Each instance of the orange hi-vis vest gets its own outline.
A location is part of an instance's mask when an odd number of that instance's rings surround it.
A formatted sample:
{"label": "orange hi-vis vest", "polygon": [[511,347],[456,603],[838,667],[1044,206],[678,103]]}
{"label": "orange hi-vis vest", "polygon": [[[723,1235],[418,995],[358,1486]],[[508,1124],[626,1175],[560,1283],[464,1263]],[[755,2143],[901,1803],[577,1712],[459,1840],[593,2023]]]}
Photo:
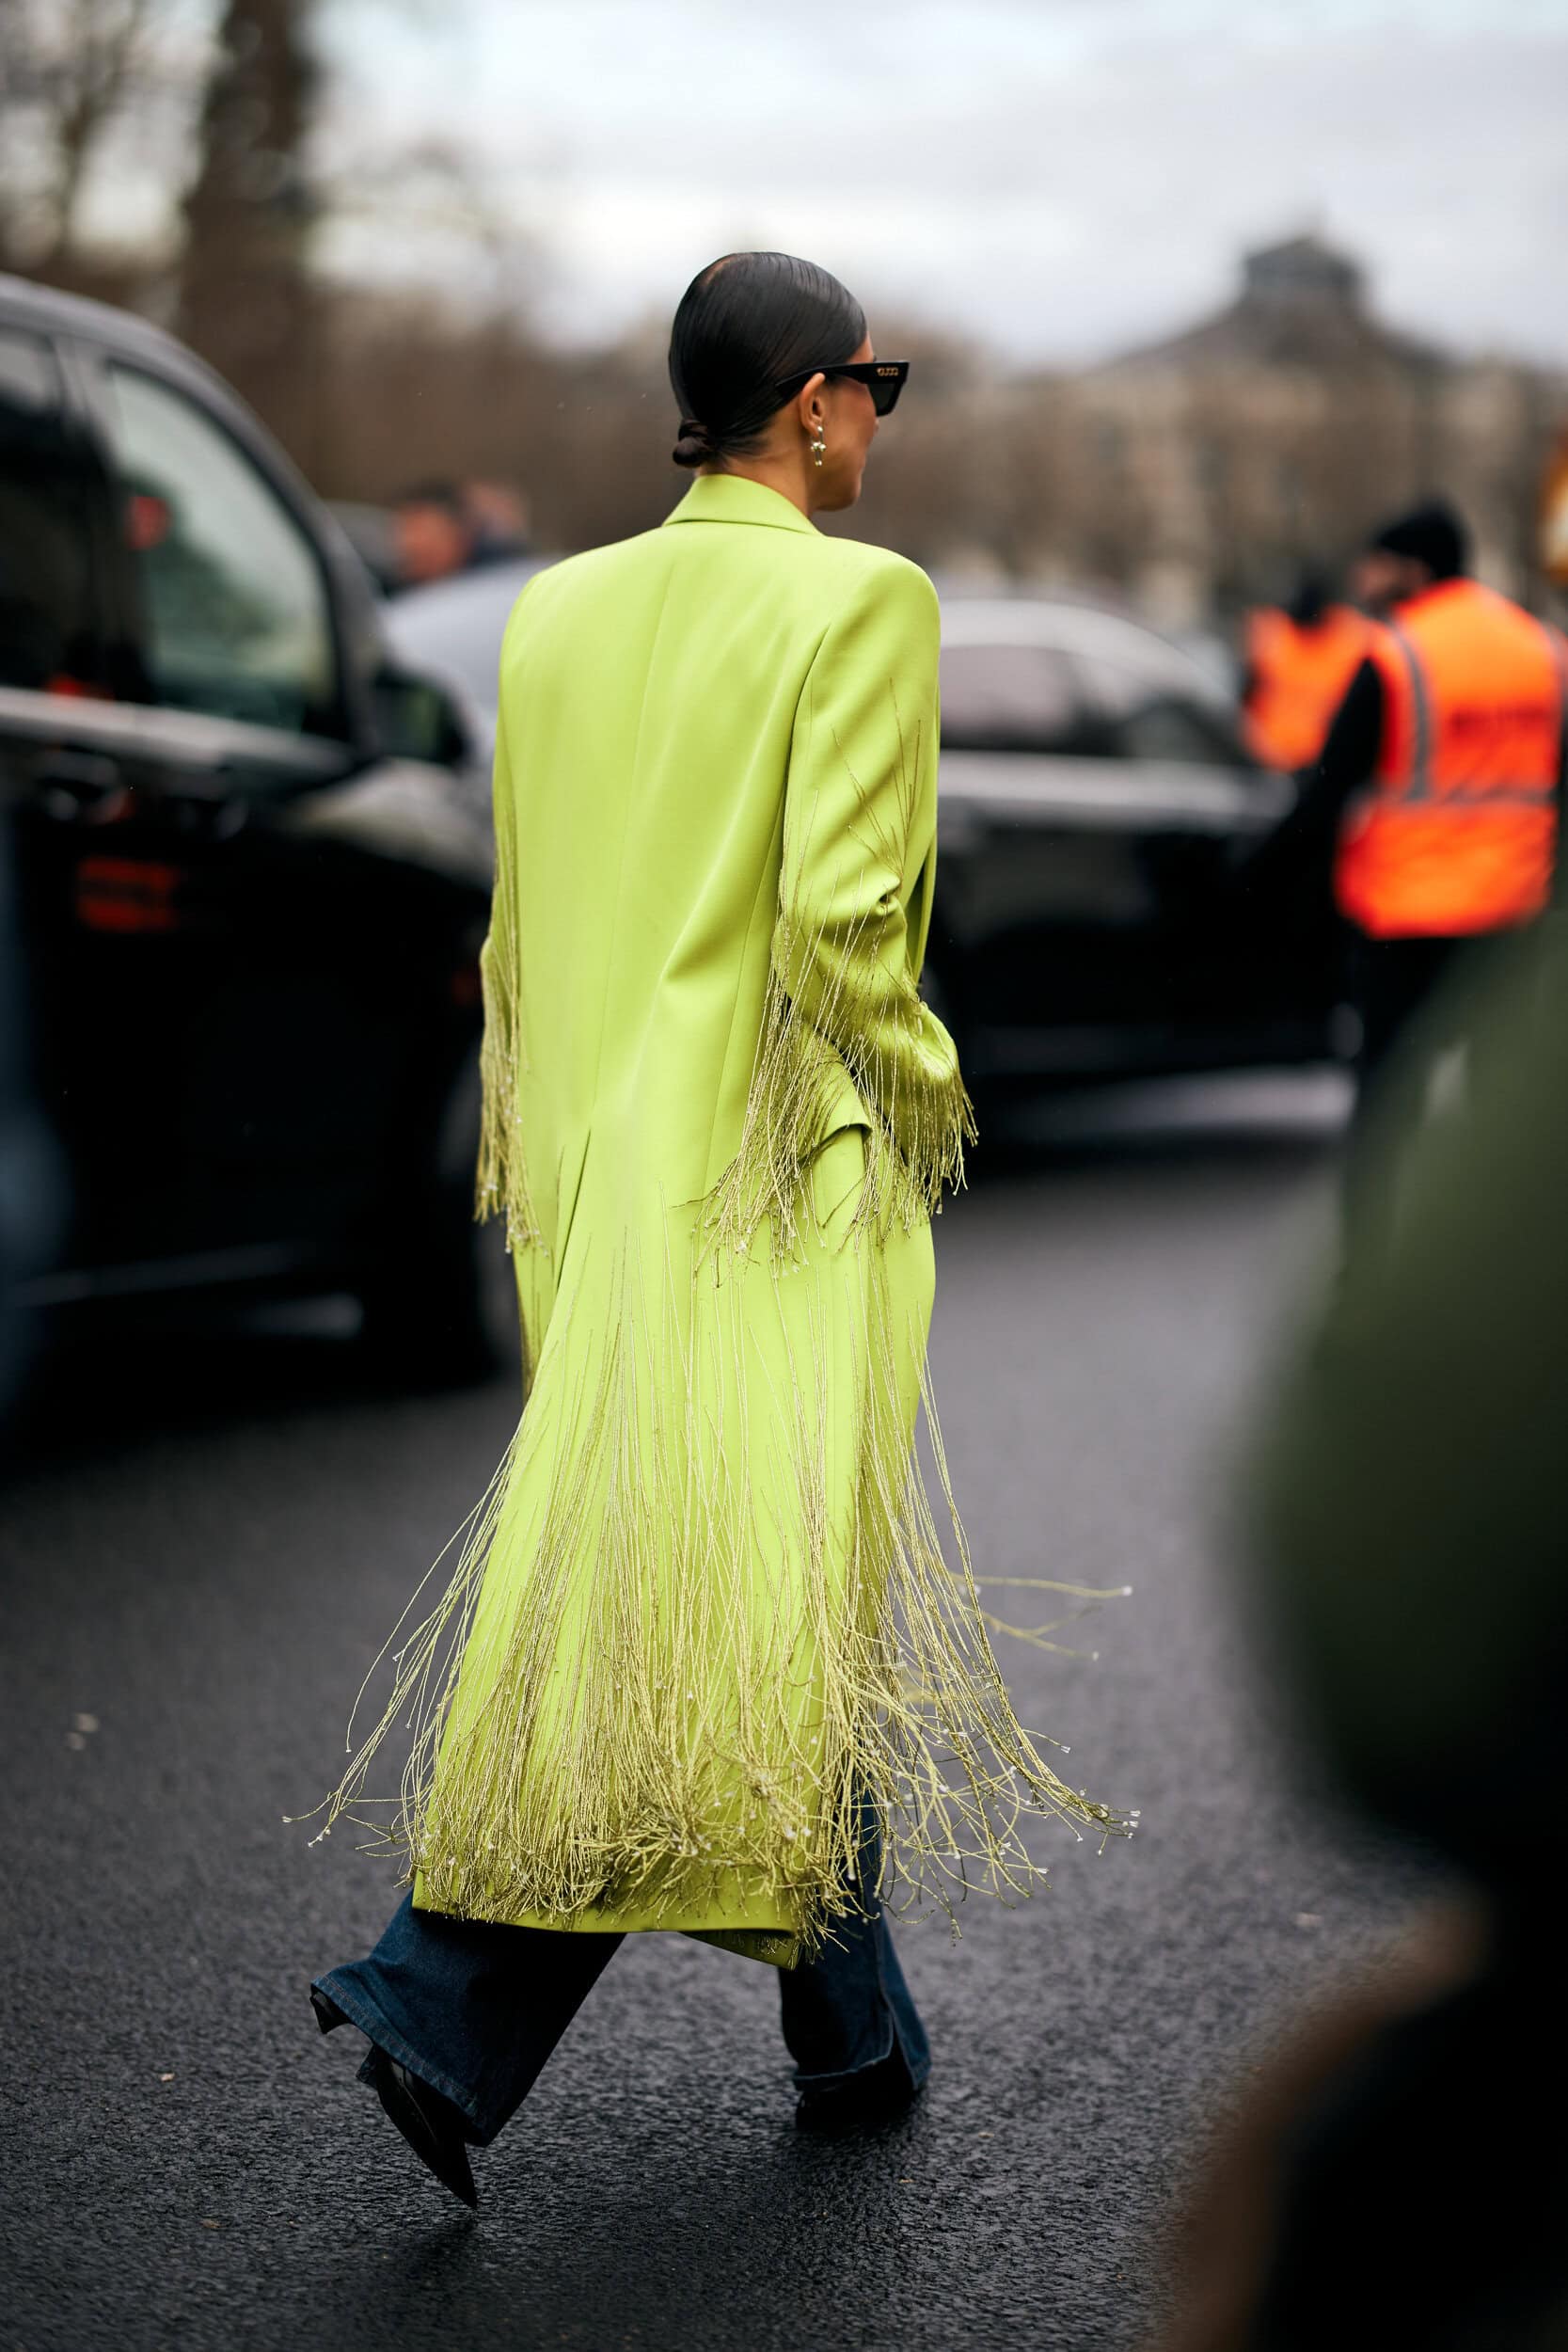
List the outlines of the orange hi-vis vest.
{"label": "orange hi-vis vest", "polygon": [[1380,672],[1385,701],[1381,749],[1371,786],[1348,811],[1337,855],[1336,894],[1342,913],[1373,938],[1463,936],[1513,928],[1539,915],[1549,897],[1555,859],[1568,680],[1568,643],[1519,607],[1472,580],[1441,581],[1402,606],[1370,636],[1367,652]]}
{"label": "orange hi-vis vest", "polygon": [[1249,682],[1243,717],[1246,740],[1253,756],[1267,767],[1292,772],[1313,764],[1319,757],[1331,723],[1353,676],[1366,654],[1370,624],[1351,607],[1332,605],[1308,628],[1276,608],[1263,608],[1249,615],[1245,650]]}

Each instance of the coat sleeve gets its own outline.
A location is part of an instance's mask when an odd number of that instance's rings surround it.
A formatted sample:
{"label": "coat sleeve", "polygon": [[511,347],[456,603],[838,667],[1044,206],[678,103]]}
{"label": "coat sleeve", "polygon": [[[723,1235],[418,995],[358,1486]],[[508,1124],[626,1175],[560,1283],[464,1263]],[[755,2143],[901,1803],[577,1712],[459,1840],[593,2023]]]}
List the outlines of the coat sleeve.
{"label": "coat sleeve", "polygon": [[784,860],[773,954],[774,978],[800,1021],[837,1054],[866,1110],[892,1141],[927,1207],[935,1207],[943,1183],[961,1178],[963,1143],[974,1130],[953,1039],[917,993],[935,870],[939,620],[935,591],[917,567],[900,563],[871,572],[825,632],[805,681],[794,728],[785,800]]}

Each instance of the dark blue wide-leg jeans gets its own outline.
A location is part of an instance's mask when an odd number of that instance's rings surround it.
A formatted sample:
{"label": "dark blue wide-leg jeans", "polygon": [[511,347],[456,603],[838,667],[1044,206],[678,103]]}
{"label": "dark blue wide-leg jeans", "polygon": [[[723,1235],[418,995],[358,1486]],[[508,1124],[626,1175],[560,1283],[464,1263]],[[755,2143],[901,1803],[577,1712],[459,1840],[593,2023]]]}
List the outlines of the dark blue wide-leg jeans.
{"label": "dark blue wide-leg jeans", "polygon": [[[549,1931],[466,1921],[415,1908],[406,1895],[369,1958],[327,1971],[315,1983],[371,2041],[448,2098],[466,2117],[472,2144],[488,2145],[521,2103],[622,1940],[620,1934]],[[913,2087],[924,2084],[929,2066],[928,2042],[906,1984],[880,1906],[842,1919],[816,1957],[780,1975],[784,2036],[800,2090],[834,2089],[896,2054]]]}

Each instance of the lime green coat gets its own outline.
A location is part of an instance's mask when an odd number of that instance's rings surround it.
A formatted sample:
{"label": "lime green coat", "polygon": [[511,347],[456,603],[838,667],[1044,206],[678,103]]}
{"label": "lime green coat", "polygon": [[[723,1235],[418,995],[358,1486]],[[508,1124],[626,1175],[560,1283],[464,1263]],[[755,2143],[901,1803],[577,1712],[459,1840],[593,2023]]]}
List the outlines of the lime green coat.
{"label": "lime green coat", "polygon": [[[557,565],[531,581],[513,612],[502,653],[495,795],[499,875],[484,961],[486,1120],[479,1204],[507,1216],[532,1384],[518,1433],[444,1598],[404,1649],[388,1723],[414,1703],[420,1726],[395,1833],[412,1850],[418,1903],[465,1915],[557,1927],[684,1930],[784,1961],[852,1900],[862,1800],[879,1804],[895,1865],[940,1885],[1003,1860],[1021,1802],[1101,1818],[1055,1780],[1018,1725],[992,1662],[959,1538],[949,1567],[911,1456],[933,1285],[928,1217],[960,1169],[969,1109],[951,1039],[916,993],[933,894],[939,612],[926,575],[891,551],[823,535],[783,496],[736,476],[699,478],[663,528]],[[338,1796],[352,1798],[376,1733]]]}

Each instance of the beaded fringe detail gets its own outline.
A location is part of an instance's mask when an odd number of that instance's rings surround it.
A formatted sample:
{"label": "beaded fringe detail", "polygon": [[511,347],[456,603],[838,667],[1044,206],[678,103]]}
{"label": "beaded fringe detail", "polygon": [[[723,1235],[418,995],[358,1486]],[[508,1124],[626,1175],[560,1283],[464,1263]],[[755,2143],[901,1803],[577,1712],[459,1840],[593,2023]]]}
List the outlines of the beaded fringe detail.
{"label": "beaded fringe detail", "polygon": [[[810,1021],[780,974],[811,962],[816,949],[800,947],[792,918],[785,916],[776,931],[763,1024],[738,1151],[703,1207],[702,1246],[723,1266],[748,1255],[760,1231],[767,1231],[775,1264],[794,1259],[807,1236],[808,1169],[823,1140],[847,1116],[846,1087],[852,1088],[866,1141],[865,1173],[848,1242],[877,1245],[895,1230],[908,1232],[940,1212],[943,1192],[963,1184],[965,1144],[975,1136],[972,1104],[957,1064],[926,1053],[932,1019],[911,986],[889,1007],[885,983],[860,977],[868,958],[859,951],[868,923],[847,926]],[[871,1041],[878,1024],[895,1024],[918,1063],[911,1077],[904,1062]],[[887,1064],[885,1091],[878,1087],[876,1062]]]}
{"label": "beaded fringe detail", "polygon": [[[921,1000],[908,963],[904,910],[890,879],[898,872],[917,798],[922,752],[919,728],[906,728],[890,681],[891,738],[897,749],[877,789],[858,777],[838,747],[855,805],[854,822],[845,831],[828,825],[811,799],[791,800],[785,812],[779,908],[772,938],[766,1002],[738,1149],[705,1207],[705,1243],[723,1262],[744,1255],[766,1225],[777,1264],[798,1250],[810,1158],[846,1114],[846,1089],[852,1089],[866,1138],[865,1178],[848,1240],[877,1240],[938,1214],[944,1189],[962,1185],[964,1144],[974,1139],[974,1113],[950,1041]],[[867,876],[885,884],[879,896],[869,896]]]}
{"label": "beaded fringe detail", "polygon": [[[1069,1787],[1018,1722],[997,1667],[945,1469],[921,1350],[900,1362],[883,1283],[874,1277],[835,1342],[826,1300],[805,1310],[816,1338],[751,1465],[728,1466],[698,1422],[736,1405],[748,1344],[738,1282],[706,1294],[696,1340],[624,1281],[606,1351],[537,1438],[547,1368],[489,1493],[466,1530],[458,1569],[434,1609],[395,1649],[392,1695],[328,1803],[326,1829],[344,1813],[405,1856],[433,1908],[496,1921],[635,1911],[650,1925],[700,1918],[736,1888],[781,1910],[807,1946],[854,1905],[864,1797],[883,1822],[888,1886],[948,1911],[974,1886],[1021,1894],[1044,1877],[1021,1835],[1029,1816],[1052,1818],[1104,1839],[1134,1825]],[[824,1396],[852,1373],[863,1401],[850,1528],[836,1523]],[[415,1734],[400,1794],[367,1817],[366,1772],[403,1717]],[[921,1392],[932,1484],[912,1455],[905,1403],[912,1364]],[[514,1513],[537,1442],[553,1455],[534,1509]],[[831,1264],[785,1279],[842,1284]],[[1109,1596],[1039,1581],[1082,1605]],[[1047,1645],[1055,1628],[1010,1629]],[[775,1514],[783,1502],[792,1522],[781,1543]]]}
{"label": "beaded fringe detail", "polygon": [[[481,1048],[482,1121],[475,1184],[475,1216],[481,1222],[496,1216],[504,1216],[508,1249],[513,1252],[538,1245],[540,1234],[520,1140],[521,1024],[518,1016],[516,961],[508,926],[494,919],[480,958],[483,1009],[483,1031]],[[498,901],[503,885],[498,881]]]}

